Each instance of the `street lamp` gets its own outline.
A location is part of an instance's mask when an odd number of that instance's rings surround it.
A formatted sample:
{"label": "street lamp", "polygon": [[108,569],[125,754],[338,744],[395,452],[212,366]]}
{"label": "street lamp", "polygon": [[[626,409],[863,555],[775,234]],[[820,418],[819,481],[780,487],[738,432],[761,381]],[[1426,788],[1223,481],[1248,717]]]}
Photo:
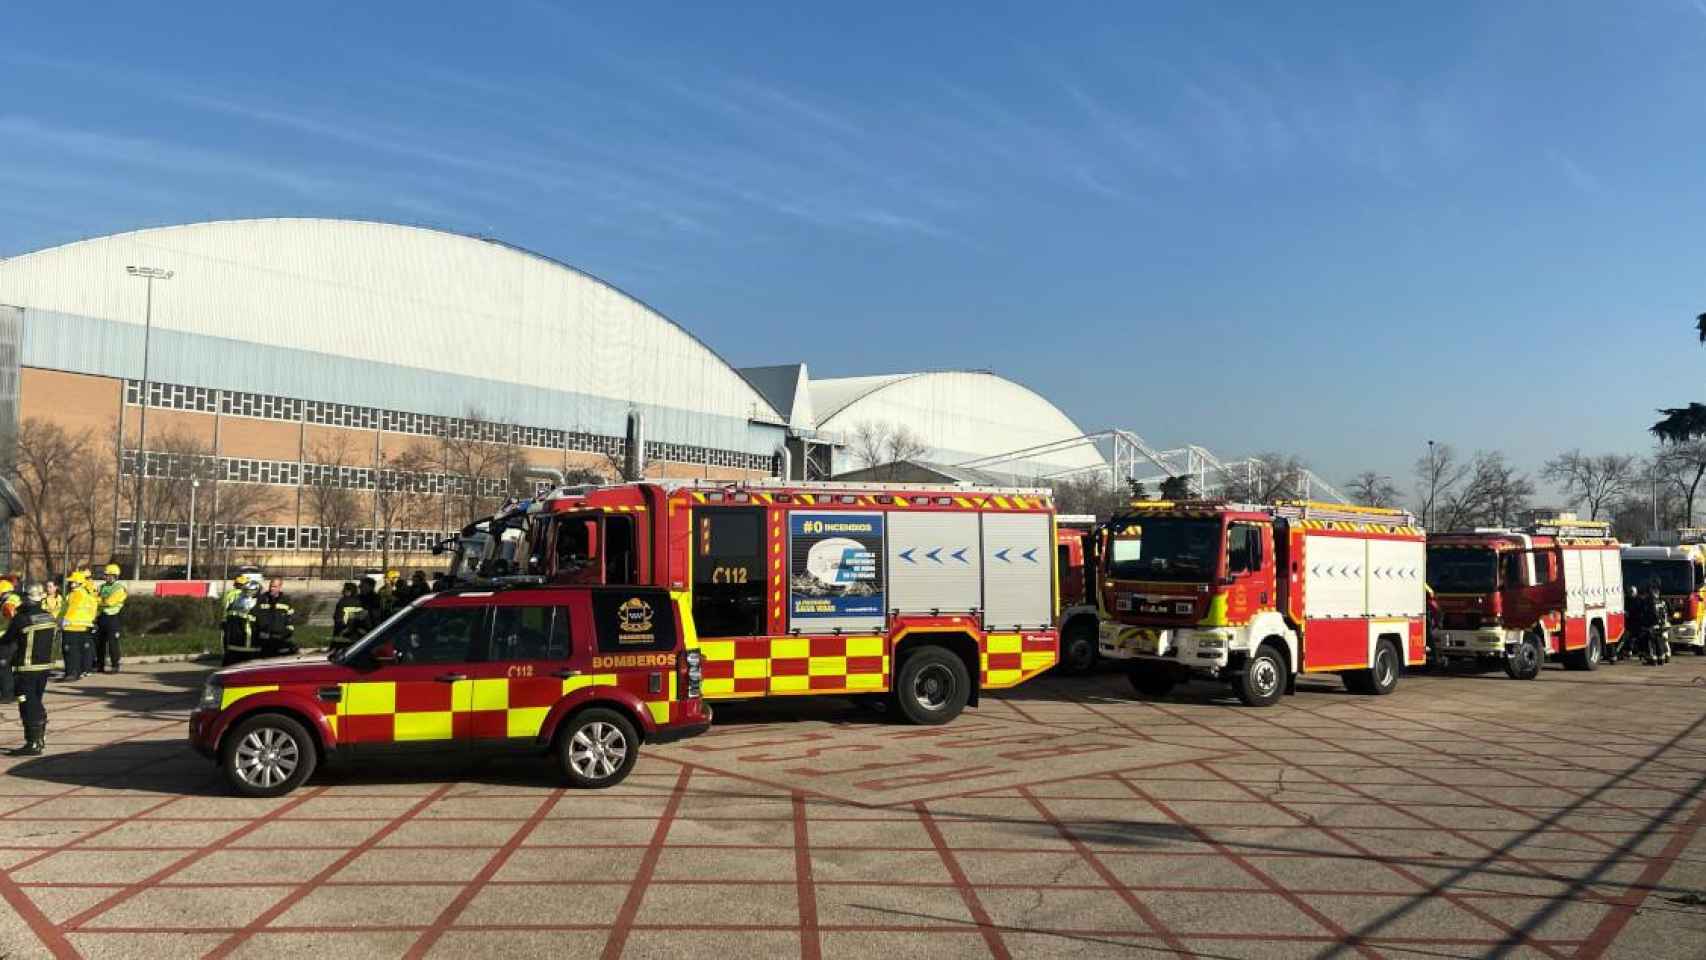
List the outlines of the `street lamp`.
{"label": "street lamp", "polygon": [[128,276],[145,279],[146,288],[145,311],[145,333],[141,382],[137,470],[133,540],[133,578],[142,580],[143,547],[145,540],[146,521],[143,492],[146,469],[146,422],[149,403],[149,368],[151,333],[152,283],[172,279],[175,272],[159,268],[131,265],[126,267]]}
{"label": "street lamp", "polygon": [[189,535],[184,579],[189,580],[193,578],[193,565],[195,546],[196,507],[197,490],[200,484],[199,479],[192,478],[189,513]]}

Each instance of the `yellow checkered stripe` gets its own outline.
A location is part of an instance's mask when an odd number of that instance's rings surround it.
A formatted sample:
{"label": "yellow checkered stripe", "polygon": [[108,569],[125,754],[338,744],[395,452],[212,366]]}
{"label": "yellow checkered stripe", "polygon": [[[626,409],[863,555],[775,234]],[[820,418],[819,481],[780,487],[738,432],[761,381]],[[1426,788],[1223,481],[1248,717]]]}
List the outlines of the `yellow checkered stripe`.
{"label": "yellow checkered stripe", "polygon": [[1015,686],[1053,666],[1058,658],[1057,648],[1052,641],[1040,640],[1027,645],[1023,635],[1016,633],[987,634],[980,653],[981,684],[985,689],[1003,688]]}
{"label": "yellow checkered stripe", "polygon": [[[792,502],[807,506],[830,505],[904,508],[952,505],[963,509],[1029,511],[1047,509],[1052,505],[1049,497],[1017,495],[957,495],[944,493],[911,495],[901,494],[820,494],[800,492],[787,494]],[[752,491],[746,501],[735,500],[723,495],[713,502],[769,505],[776,503],[775,494]],[[694,491],[690,494],[694,504],[712,502],[708,493]],[[937,503],[945,498],[949,504]]]}
{"label": "yellow checkered stripe", "polygon": [[1305,530],[1321,530],[1339,532],[1381,534],[1408,536],[1421,536],[1424,532],[1421,528],[1413,526],[1384,524],[1380,523],[1330,520],[1314,520],[1304,519],[1298,524]]}
{"label": "yellow checkered stripe", "polygon": [[[396,683],[382,681],[345,683],[334,714],[326,717],[334,733],[341,734],[348,718],[388,716],[392,719],[392,739],[399,742],[453,739],[456,713],[503,713],[504,737],[525,738],[538,736],[555,700],[548,704],[511,705],[511,681],[507,678],[483,678],[456,681],[449,684],[451,710],[421,711],[398,710],[396,699]],[[561,679],[559,695],[564,696],[589,686],[613,686],[618,683],[616,674],[592,674]],[[668,702],[648,704],[656,719],[662,707],[662,719],[667,719]],[[673,699],[674,674],[671,670],[671,695]]]}
{"label": "yellow checkered stripe", "polygon": [[886,636],[877,635],[834,637],[790,637],[725,640],[700,639],[698,647],[703,658],[703,693],[708,698],[848,692],[880,692],[887,689],[891,663]]}
{"label": "yellow checkered stripe", "polygon": [[277,685],[255,685],[251,686],[223,688],[221,698],[220,708],[223,709],[244,698],[256,694],[275,691],[279,689]]}

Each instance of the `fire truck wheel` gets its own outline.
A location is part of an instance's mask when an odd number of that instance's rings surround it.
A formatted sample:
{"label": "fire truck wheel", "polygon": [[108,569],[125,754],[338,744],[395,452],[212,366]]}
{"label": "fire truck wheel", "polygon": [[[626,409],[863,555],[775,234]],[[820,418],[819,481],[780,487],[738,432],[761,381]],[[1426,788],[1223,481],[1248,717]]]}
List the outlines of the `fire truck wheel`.
{"label": "fire truck wheel", "polygon": [[1386,695],[1396,689],[1399,680],[1401,659],[1395,644],[1388,640],[1382,640],[1376,645],[1373,665],[1370,669],[1349,672],[1344,675],[1345,685],[1350,692],[1366,695]]}
{"label": "fire truck wheel", "polygon": [[284,714],[264,713],[249,718],[225,735],[221,750],[221,766],[229,782],[237,792],[250,797],[276,797],[291,792],[311,775],[316,765],[317,755],[313,739],[299,722]]}
{"label": "fire truck wheel", "polygon": [[899,711],[913,724],[934,725],[948,722],[961,713],[969,700],[970,680],[965,664],[953,653],[937,646],[926,646],[916,650],[904,661],[896,681],[894,695]]}
{"label": "fire truck wheel", "polygon": [[1544,659],[1544,654],[1541,640],[1537,633],[1532,630],[1523,637],[1515,656],[1505,658],[1504,668],[1510,678],[1522,680],[1533,680],[1539,677]]}
{"label": "fire truck wheel", "polygon": [[1169,670],[1155,667],[1139,666],[1131,671],[1129,675],[1130,681],[1137,693],[1143,696],[1160,698],[1167,695],[1177,683],[1177,677]]}
{"label": "fire truck wheel", "polygon": [[1603,641],[1599,627],[1596,623],[1591,629],[1587,645],[1583,649],[1571,653],[1565,660],[1566,669],[1581,671],[1591,671],[1597,668],[1603,657]]}
{"label": "fire truck wheel", "polygon": [[628,718],[613,710],[602,708],[589,708],[575,715],[566,724],[556,740],[560,767],[570,786],[579,789],[604,788],[620,783],[630,772],[638,757],[639,740],[633,724]]}
{"label": "fire truck wheel", "polygon": [[1264,644],[1251,655],[1243,672],[1234,679],[1233,686],[1238,697],[1245,705],[1255,707],[1271,705],[1279,700],[1285,691],[1287,668],[1283,654],[1271,644]]}
{"label": "fire truck wheel", "polygon": [[1095,622],[1081,619],[1068,625],[1061,638],[1061,666],[1068,674],[1083,674],[1093,670],[1097,662],[1097,628]]}

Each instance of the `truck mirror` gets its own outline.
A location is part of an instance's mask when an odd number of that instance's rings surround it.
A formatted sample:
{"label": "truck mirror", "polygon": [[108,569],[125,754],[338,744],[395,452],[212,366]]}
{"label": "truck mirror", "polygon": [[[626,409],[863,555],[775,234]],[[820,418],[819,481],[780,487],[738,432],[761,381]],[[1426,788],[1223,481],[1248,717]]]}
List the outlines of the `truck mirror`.
{"label": "truck mirror", "polygon": [[379,642],[370,652],[372,660],[378,664],[391,664],[398,662],[398,655],[393,644],[386,642]]}

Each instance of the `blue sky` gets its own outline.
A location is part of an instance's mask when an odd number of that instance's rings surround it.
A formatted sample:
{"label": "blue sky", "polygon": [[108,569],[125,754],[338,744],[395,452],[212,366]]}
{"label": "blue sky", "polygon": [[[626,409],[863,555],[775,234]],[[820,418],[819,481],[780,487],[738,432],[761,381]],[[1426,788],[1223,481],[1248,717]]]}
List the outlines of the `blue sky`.
{"label": "blue sky", "polygon": [[1369,467],[1402,480],[1428,438],[1507,452],[1530,467],[1563,448],[1641,452],[1654,407],[1698,399],[1706,352],[1692,345],[1690,324],[1706,297],[1706,0],[1619,3],[1502,0],[1478,3],[606,4],[4,5],[0,33],[0,256],[134,227],[217,218],[294,215],[378,218],[494,235],[600,274],[689,327],[738,365],[807,360],[820,376],[935,368],[992,368],[1046,393],[1087,429],[1120,424],[1163,446],[1195,441],[1227,454],[1295,450],[1334,482]]}

